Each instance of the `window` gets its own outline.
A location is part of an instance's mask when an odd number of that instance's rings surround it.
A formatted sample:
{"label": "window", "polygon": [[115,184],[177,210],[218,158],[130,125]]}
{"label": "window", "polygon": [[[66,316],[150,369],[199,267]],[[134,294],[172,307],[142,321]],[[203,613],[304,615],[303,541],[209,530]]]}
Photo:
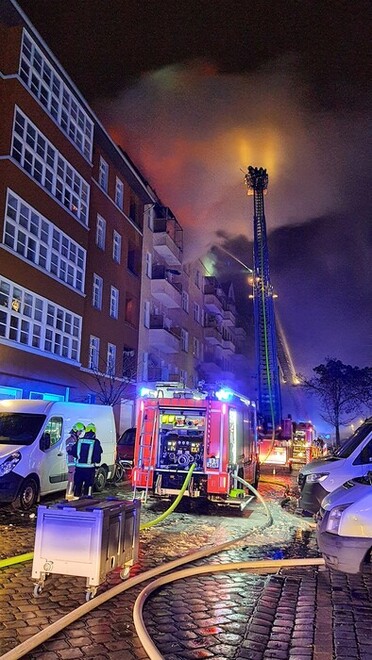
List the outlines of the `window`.
{"label": "window", "polygon": [[189,337],[188,332],[184,329],[182,327],[181,332],[181,347],[183,351],[188,352],[188,345]]}
{"label": "window", "polygon": [[77,148],[89,162],[91,160],[93,137],[93,123],[81,105],[55,70],[51,64],[25,30],[23,30],[23,38],[21,51],[19,75],[25,84],[38,99],[42,105],[66,135],[70,138]]}
{"label": "window", "polygon": [[99,248],[103,250],[105,249],[106,229],[106,222],[104,218],[98,214],[97,213],[96,232],[96,244]]}
{"label": "window", "polygon": [[115,376],[116,370],[116,346],[110,343],[108,343],[107,354],[106,369],[106,373],[112,376]]}
{"label": "window", "polygon": [[21,389],[10,387],[0,387],[0,399],[21,399],[23,394],[23,390]]}
{"label": "window", "polygon": [[182,309],[186,312],[188,313],[189,311],[189,296],[187,292],[183,291],[182,292]]}
{"label": "window", "polygon": [[0,278],[0,337],[27,347],[52,354],[57,357],[78,361],[80,353],[81,317],[62,307],[53,303],[47,299],[37,295],[27,289],[18,286],[4,278]]}
{"label": "window", "polygon": [[53,275],[61,281],[80,291],[84,291],[86,255],[86,251],[78,244],[18,196],[8,189],[3,240],[4,245],[28,261],[33,263],[47,272]]}
{"label": "window", "polygon": [[59,395],[55,394],[39,392],[31,391],[29,394],[29,399],[33,400],[37,400],[58,401],[64,401],[65,399],[64,395]]}
{"label": "window", "polygon": [[195,283],[196,285],[200,290],[201,286],[201,275],[199,270],[197,270],[195,274]]}
{"label": "window", "polygon": [[93,306],[97,309],[102,309],[103,282],[103,278],[96,274],[93,274],[93,293],[92,302]]}
{"label": "window", "polygon": [[150,278],[152,277],[152,255],[150,252],[146,252],[146,276]]}
{"label": "window", "polygon": [[120,263],[121,261],[121,248],[122,238],[120,234],[115,230],[113,232],[113,259],[116,263]]}
{"label": "window", "polygon": [[48,422],[44,430],[43,434],[44,446],[45,450],[46,450],[55,445],[61,440],[62,435],[62,431],[63,421],[62,417],[52,417]]}
{"label": "window", "polygon": [[194,320],[198,323],[200,323],[200,307],[198,303],[194,302],[193,309],[193,316]]}
{"label": "window", "polygon": [[123,372],[122,374],[124,378],[133,379],[136,375],[136,351],[128,346],[124,346],[123,353]]}
{"label": "window", "polygon": [[22,168],[56,199],[79,219],[84,224],[88,224],[89,193],[90,189],[88,184],[70,164],[26,116],[16,106],[12,140],[12,157],[20,164]]}
{"label": "window", "polygon": [[136,306],[135,301],[132,297],[128,297],[126,298],[125,309],[125,321],[134,326],[135,325],[136,317]]}
{"label": "window", "polygon": [[119,290],[113,286],[111,286],[110,297],[110,315],[111,317],[116,319],[118,318],[119,310]]}
{"label": "window", "polygon": [[129,271],[135,275],[139,275],[141,268],[141,254],[139,250],[135,247],[133,245],[129,245],[128,248],[127,267]]}
{"label": "window", "polygon": [[150,302],[148,301],[147,300],[144,304],[144,325],[146,328],[150,328]]}
{"label": "window", "polygon": [[91,335],[90,337],[89,354],[89,368],[93,370],[98,370],[99,360],[100,339],[96,337]]}
{"label": "window", "polygon": [[107,162],[101,157],[100,156],[99,167],[99,179],[98,177],[99,184],[103,190],[107,192],[108,190],[108,186],[109,168]]}
{"label": "window", "polygon": [[194,337],[193,340],[193,353],[194,357],[199,358],[200,352],[200,344],[198,339]]}
{"label": "window", "polygon": [[115,202],[118,207],[122,210],[123,210],[124,195],[124,185],[122,181],[120,179],[116,178],[115,191]]}

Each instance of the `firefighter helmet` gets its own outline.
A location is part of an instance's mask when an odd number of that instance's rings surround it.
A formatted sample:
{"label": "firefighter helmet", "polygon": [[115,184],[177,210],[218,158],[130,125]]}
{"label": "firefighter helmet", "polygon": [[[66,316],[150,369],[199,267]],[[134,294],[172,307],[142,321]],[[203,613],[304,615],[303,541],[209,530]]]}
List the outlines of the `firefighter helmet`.
{"label": "firefighter helmet", "polygon": [[73,431],[77,433],[78,432],[84,432],[85,430],[85,426],[84,424],[80,422],[77,422],[73,425],[72,430]]}
{"label": "firefighter helmet", "polygon": [[86,427],[85,426],[85,431],[88,432],[93,432],[95,435],[96,431],[96,427],[94,423],[88,423]]}

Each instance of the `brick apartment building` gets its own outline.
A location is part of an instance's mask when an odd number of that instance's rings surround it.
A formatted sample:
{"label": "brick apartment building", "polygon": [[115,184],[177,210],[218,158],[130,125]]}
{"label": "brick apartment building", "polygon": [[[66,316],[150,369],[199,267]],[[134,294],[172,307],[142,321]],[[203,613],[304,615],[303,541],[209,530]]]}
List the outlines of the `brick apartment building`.
{"label": "brick apartment building", "polygon": [[81,401],[98,401],[99,374],[109,373],[112,378],[120,378],[137,355],[140,300],[142,242],[144,205],[154,202],[150,188],[127,157],[112,141],[66,73],[16,3],[11,0],[3,0],[0,10],[0,76],[2,119],[0,134],[0,398],[40,398]]}

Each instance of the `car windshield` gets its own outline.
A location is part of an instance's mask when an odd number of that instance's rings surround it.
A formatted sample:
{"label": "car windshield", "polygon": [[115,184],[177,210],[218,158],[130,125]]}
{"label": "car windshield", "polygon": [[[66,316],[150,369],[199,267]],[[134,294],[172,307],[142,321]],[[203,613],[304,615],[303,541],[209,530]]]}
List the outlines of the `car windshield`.
{"label": "car windshield", "polygon": [[4,412],[0,412],[0,445],[31,445],[38,435],[45,420],[45,415],[39,414]]}
{"label": "car windshield", "polygon": [[134,445],[135,437],[135,433],[136,429],[135,428],[131,428],[126,430],[120,438],[118,442],[119,447],[120,446],[130,446]]}
{"label": "car windshield", "polygon": [[372,430],[372,420],[368,420],[368,421],[361,425],[350,438],[343,443],[334,453],[334,456],[338,458],[348,458]]}

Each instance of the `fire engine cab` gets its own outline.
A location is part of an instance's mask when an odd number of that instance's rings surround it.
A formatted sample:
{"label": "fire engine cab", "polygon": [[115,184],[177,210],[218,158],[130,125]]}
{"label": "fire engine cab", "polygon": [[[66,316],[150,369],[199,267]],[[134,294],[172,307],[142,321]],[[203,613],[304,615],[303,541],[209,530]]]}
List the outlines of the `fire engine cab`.
{"label": "fire engine cab", "polygon": [[167,385],[148,392],[139,399],[132,481],[135,490],[144,490],[160,497],[176,496],[180,491],[191,465],[196,464],[191,481],[184,495],[195,498],[203,498],[219,504],[238,504],[237,497],[244,497],[244,490],[235,477],[240,477],[256,487],[259,477],[256,407],[255,403],[230,390],[218,390],[205,392],[190,390],[175,386]]}

